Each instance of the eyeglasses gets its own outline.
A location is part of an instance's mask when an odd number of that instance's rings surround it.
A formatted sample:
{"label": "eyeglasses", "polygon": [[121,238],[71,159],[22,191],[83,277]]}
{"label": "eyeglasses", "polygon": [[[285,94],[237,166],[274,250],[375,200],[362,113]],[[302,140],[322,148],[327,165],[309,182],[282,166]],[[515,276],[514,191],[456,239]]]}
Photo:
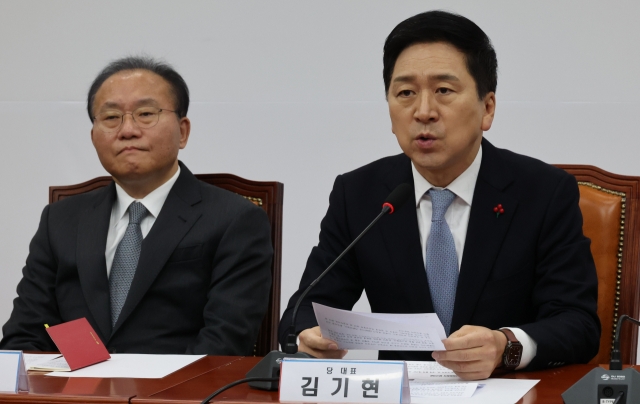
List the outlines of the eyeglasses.
{"label": "eyeglasses", "polygon": [[124,113],[118,110],[108,110],[101,112],[96,116],[94,116],[94,124],[102,131],[106,133],[117,132],[122,125],[124,120],[124,116],[128,114],[132,116],[134,122],[139,128],[144,129],[152,128],[158,123],[159,119],[160,113],[164,111],[171,112],[177,112],[171,110],[152,107],[141,107],[130,113]]}

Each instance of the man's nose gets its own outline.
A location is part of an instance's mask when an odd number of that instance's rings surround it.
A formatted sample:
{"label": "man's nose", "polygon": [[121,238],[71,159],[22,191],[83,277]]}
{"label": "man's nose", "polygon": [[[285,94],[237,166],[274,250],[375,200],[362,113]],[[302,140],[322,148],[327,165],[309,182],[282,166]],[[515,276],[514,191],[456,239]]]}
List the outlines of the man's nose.
{"label": "man's nose", "polygon": [[419,97],[417,101],[414,117],[417,121],[424,122],[424,123],[429,122],[437,121],[439,116],[437,108],[437,104],[433,95],[429,93],[425,92],[421,92]]}
{"label": "man's nose", "polygon": [[120,128],[119,132],[119,136],[124,138],[128,138],[138,136],[141,134],[141,130],[137,125],[131,113],[123,114],[123,121]]}

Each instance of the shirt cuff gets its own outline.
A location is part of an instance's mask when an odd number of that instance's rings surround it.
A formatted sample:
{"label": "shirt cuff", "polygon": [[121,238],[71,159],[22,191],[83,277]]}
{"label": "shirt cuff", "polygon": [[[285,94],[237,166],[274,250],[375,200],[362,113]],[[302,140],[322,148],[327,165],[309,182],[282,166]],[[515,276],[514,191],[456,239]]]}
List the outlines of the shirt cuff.
{"label": "shirt cuff", "polygon": [[507,328],[512,331],[517,340],[522,344],[523,350],[521,359],[520,364],[516,369],[517,370],[525,368],[533,359],[536,355],[537,351],[537,343],[525,332],[522,329],[510,327],[502,327]]}

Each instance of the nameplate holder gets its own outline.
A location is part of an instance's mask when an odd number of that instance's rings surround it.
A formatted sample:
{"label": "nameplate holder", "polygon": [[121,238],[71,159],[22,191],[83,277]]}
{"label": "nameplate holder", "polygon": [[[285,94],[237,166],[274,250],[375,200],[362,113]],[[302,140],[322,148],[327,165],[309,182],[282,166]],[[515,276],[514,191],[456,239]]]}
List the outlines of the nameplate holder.
{"label": "nameplate holder", "polygon": [[27,392],[29,391],[27,374],[25,365],[23,352],[21,351],[0,350],[0,393],[10,393]]}
{"label": "nameplate holder", "polygon": [[410,404],[410,392],[406,362],[400,361],[309,359],[284,358],[281,365],[279,396],[280,402],[307,403],[369,403]]}

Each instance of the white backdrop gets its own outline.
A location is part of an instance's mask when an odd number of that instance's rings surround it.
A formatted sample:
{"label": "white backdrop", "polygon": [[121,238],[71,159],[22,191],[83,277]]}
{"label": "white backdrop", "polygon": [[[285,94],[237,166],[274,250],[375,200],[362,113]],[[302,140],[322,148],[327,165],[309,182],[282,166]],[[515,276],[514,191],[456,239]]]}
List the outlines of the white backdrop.
{"label": "white backdrop", "polygon": [[[496,145],[552,163],[592,164],[616,173],[640,176],[640,163],[636,157],[640,143],[635,120],[639,109],[640,5],[637,1],[555,1],[516,2],[507,0],[463,1],[300,1],[168,1],[0,0],[0,139],[6,148],[0,163],[0,184],[5,193],[0,202],[0,324],[7,320],[30,242],[48,197],[48,186],[77,183],[104,174],[91,144],[89,134],[91,125],[85,110],[85,94],[96,73],[110,61],[124,55],[144,53],[171,62],[190,85],[192,130],[190,142],[180,157],[195,173],[229,172],[255,180],[276,180],[285,183],[283,251],[282,308],[296,289],[310,249],[317,241],[320,221],[328,207],[328,196],[335,176],[379,158],[401,152],[390,129],[382,79],[382,45],[390,30],[400,21],[419,12],[439,8],[464,14],[484,29],[495,45],[499,62],[496,121],[486,136]],[[355,308],[367,310],[366,298]]]}

